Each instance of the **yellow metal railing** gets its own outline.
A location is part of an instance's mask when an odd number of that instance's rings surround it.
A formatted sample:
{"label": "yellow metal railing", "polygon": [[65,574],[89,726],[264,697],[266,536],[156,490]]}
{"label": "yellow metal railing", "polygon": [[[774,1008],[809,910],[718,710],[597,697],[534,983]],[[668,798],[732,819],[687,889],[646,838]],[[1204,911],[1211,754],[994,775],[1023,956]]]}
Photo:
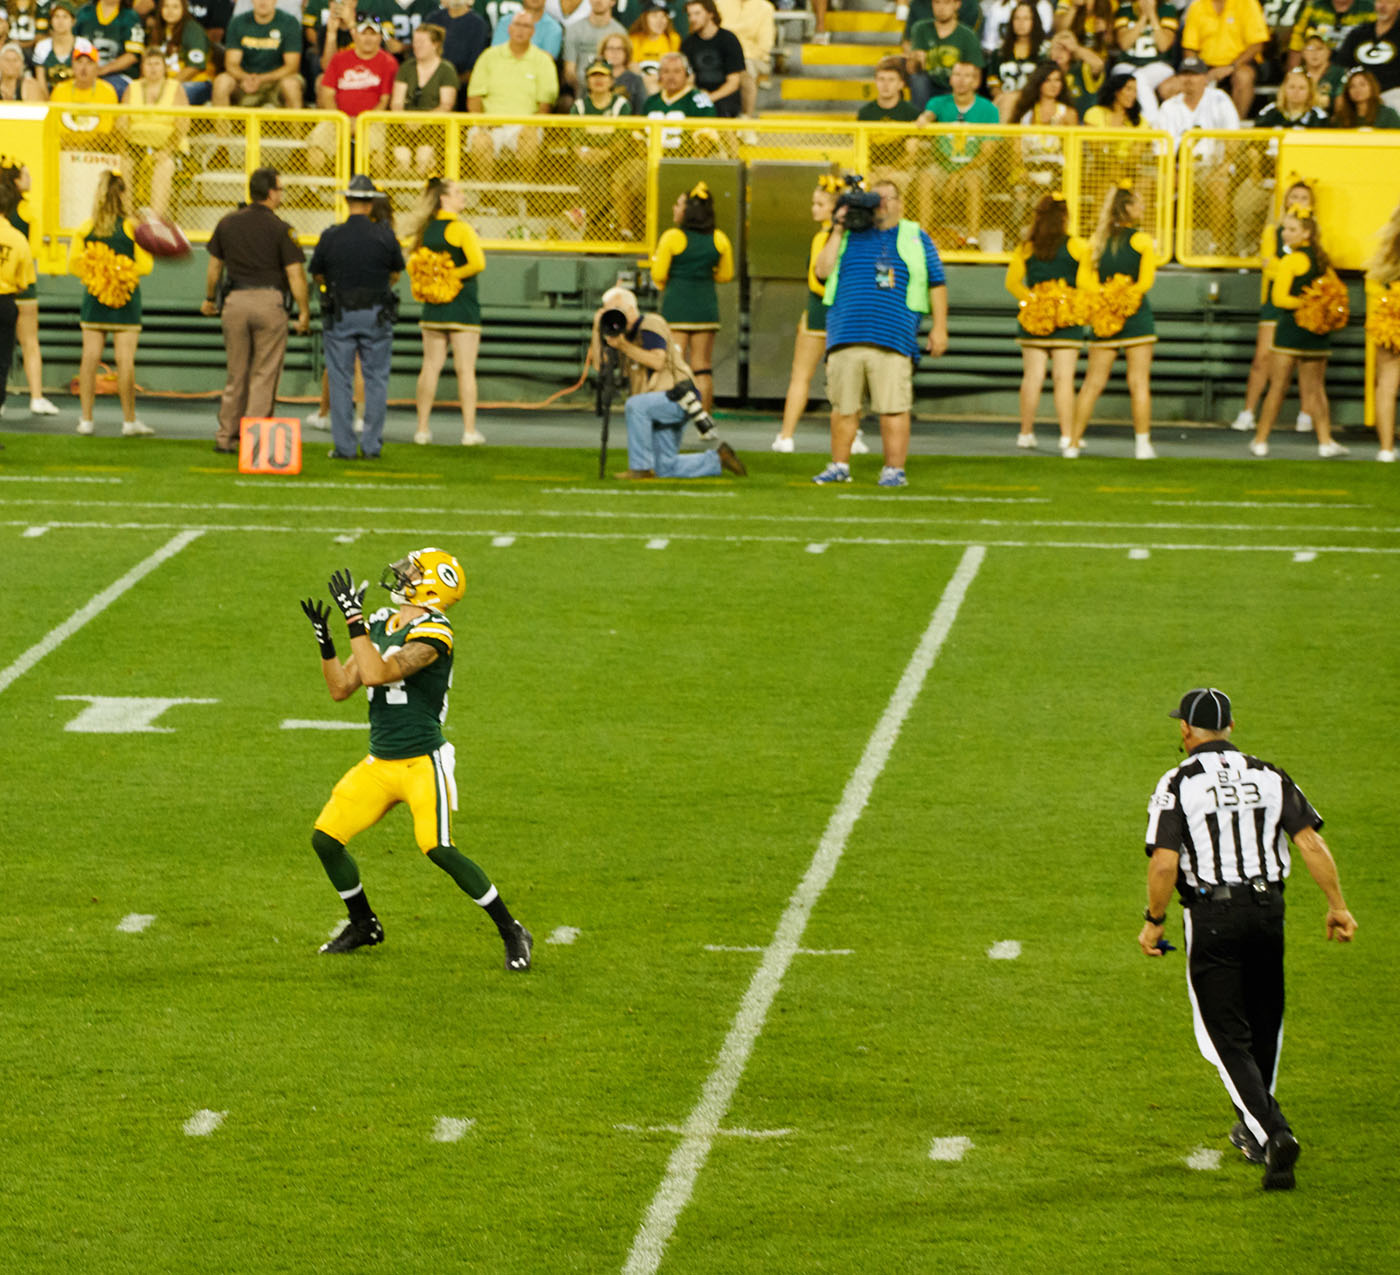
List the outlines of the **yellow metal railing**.
{"label": "yellow metal railing", "polygon": [[278,214],[291,224],[302,243],[314,243],[323,228],[344,214],[338,195],[350,178],[350,121],[338,112],[97,106],[51,107],[44,124],[45,172],[50,175],[38,200],[49,266],[62,251],[61,239],[68,238],[91,214],[97,175],[106,168],[118,168],[132,185],[133,213],[154,202],[196,242],[207,241],[219,219],[247,198],[247,176],[267,164],[279,170],[284,194]]}

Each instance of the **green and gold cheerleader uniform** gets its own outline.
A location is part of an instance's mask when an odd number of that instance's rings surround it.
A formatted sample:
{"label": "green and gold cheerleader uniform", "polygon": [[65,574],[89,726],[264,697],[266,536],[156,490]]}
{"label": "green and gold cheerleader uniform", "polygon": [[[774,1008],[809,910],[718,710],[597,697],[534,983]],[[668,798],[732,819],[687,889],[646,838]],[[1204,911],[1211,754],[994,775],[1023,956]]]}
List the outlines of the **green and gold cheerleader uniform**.
{"label": "green and gold cheerleader uniform", "polygon": [[[1098,264],[1096,275],[1099,287],[1118,274],[1133,279],[1142,295],[1138,310],[1127,318],[1121,330],[1112,336],[1100,337],[1090,332],[1087,339],[1090,348],[1125,348],[1130,346],[1156,343],[1157,337],[1148,293],[1155,278],[1155,243],[1147,232],[1119,230],[1110,237]],[[1090,254],[1085,253],[1086,265],[1091,259]],[[1094,274],[1090,273],[1090,283],[1092,287]]]}
{"label": "green and gold cheerleader uniform", "polygon": [[1265,226],[1261,236],[1260,254],[1262,263],[1261,270],[1261,304],[1259,318],[1259,323],[1277,323],[1281,313],[1272,300],[1272,288],[1279,261],[1279,251],[1277,225],[1270,224]]}
{"label": "green and gold cheerleader uniform", "polygon": [[455,271],[462,284],[461,289],[453,300],[443,303],[423,302],[419,328],[447,331],[480,331],[481,323],[477,277],[485,266],[485,257],[474,228],[450,213],[441,212],[424,227],[422,241],[423,248],[451,257]]}
{"label": "green and gold cheerleader uniform", "polygon": [[831,233],[831,221],[824,221],[821,228],[814,236],[811,243],[807,278],[809,289],[803,323],[803,330],[812,335],[825,336],[827,308],[824,302],[825,284],[815,275],[815,264]]}
{"label": "green and gold cheerleader uniform", "polygon": [[1330,355],[1331,333],[1311,333],[1298,325],[1295,314],[1302,291],[1325,273],[1317,264],[1314,251],[1310,246],[1293,248],[1285,253],[1276,263],[1271,299],[1279,311],[1271,350],[1305,359],[1327,359]]}
{"label": "green and gold cheerleader uniform", "polygon": [[[1077,237],[1065,236],[1051,259],[1043,260],[1036,256],[1029,241],[1024,241],[1019,245],[1008,264],[1005,287],[1019,302],[1029,299],[1032,289],[1043,283],[1059,281],[1074,289],[1080,271],[1089,256],[1087,240]],[[1059,348],[1078,348],[1084,340],[1086,330],[1082,324],[1058,326],[1048,334],[1040,335],[1030,333],[1018,323],[1016,342],[1024,348],[1054,349]]]}
{"label": "green and gold cheerleader uniform", "polygon": [[723,231],[704,233],[672,227],[661,236],[651,264],[652,281],[663,288],[660,310],[662,316],[674,331],[715,331],[720,327],[716,284],[731,281],[734,273],[732,246]]}
{"label": "green and gold cheerleader uniform", "polygon": [[[75,234],[70,248],[70,272],[76,273],[75,260],[88,244],[103,244],[117,256],[134,261],[138,275],[150,274],[154,258],[134,241],[134,222],[124,218],[110,235],[103,237],[94,234],[92,220],[85,221]],[[85,290],[80,309],[80,327],[105,331],[140,330],[142,322],[141,288],[138,282],[124,305],[115,308],[103,303],[89,290]]]}
{"label": "green and gold cheerleader uniform", "polygon": [[[19,205],[7,214],[7,220],[24,238],[27,244],[30,242],[30,224],[20,211]],[[37,282],[32,282],[15,295],[16,304],[33,303],[37,302]]]}

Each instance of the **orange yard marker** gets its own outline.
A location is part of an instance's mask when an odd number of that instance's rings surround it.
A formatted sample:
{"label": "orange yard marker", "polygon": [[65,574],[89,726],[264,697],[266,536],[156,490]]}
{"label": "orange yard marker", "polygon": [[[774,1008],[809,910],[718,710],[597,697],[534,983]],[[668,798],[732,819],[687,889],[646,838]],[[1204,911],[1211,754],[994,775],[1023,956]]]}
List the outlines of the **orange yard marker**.
{"label": "orange yard marker", "polygon": [[239,472],[246,474],[299,474],[301,470],[301,447],[300,420],[287,417],[251,418],[243,417],[240,424],[240,441]]}

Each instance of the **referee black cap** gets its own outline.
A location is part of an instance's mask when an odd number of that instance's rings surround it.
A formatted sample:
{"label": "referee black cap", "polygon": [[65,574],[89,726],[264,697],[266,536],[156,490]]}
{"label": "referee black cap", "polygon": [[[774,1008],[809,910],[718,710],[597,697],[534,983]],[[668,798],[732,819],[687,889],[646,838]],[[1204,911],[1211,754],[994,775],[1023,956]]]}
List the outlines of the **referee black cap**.
{"label": "referee black cap", "polygon": [[1196,688],[1189,691],[1182,697],[1179,707],[1169,713],[1169,717],[1183,720],[1190,726],[1209,731],[1223,731],[1232,724],[1231,700],[1224,692],[1214,688]]}

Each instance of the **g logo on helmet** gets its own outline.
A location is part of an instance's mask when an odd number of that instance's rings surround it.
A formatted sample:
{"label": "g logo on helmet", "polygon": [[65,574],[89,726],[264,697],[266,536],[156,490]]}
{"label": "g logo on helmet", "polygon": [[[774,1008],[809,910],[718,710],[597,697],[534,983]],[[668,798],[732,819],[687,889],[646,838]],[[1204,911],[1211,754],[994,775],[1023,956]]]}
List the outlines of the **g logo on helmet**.
{"label": "g logo on helmet", "polygon": [[460,587],[461,582],[457,572],[451,562],[443,562],[438,565],[437,574],[439,579],[448,589],[455,590]]}

